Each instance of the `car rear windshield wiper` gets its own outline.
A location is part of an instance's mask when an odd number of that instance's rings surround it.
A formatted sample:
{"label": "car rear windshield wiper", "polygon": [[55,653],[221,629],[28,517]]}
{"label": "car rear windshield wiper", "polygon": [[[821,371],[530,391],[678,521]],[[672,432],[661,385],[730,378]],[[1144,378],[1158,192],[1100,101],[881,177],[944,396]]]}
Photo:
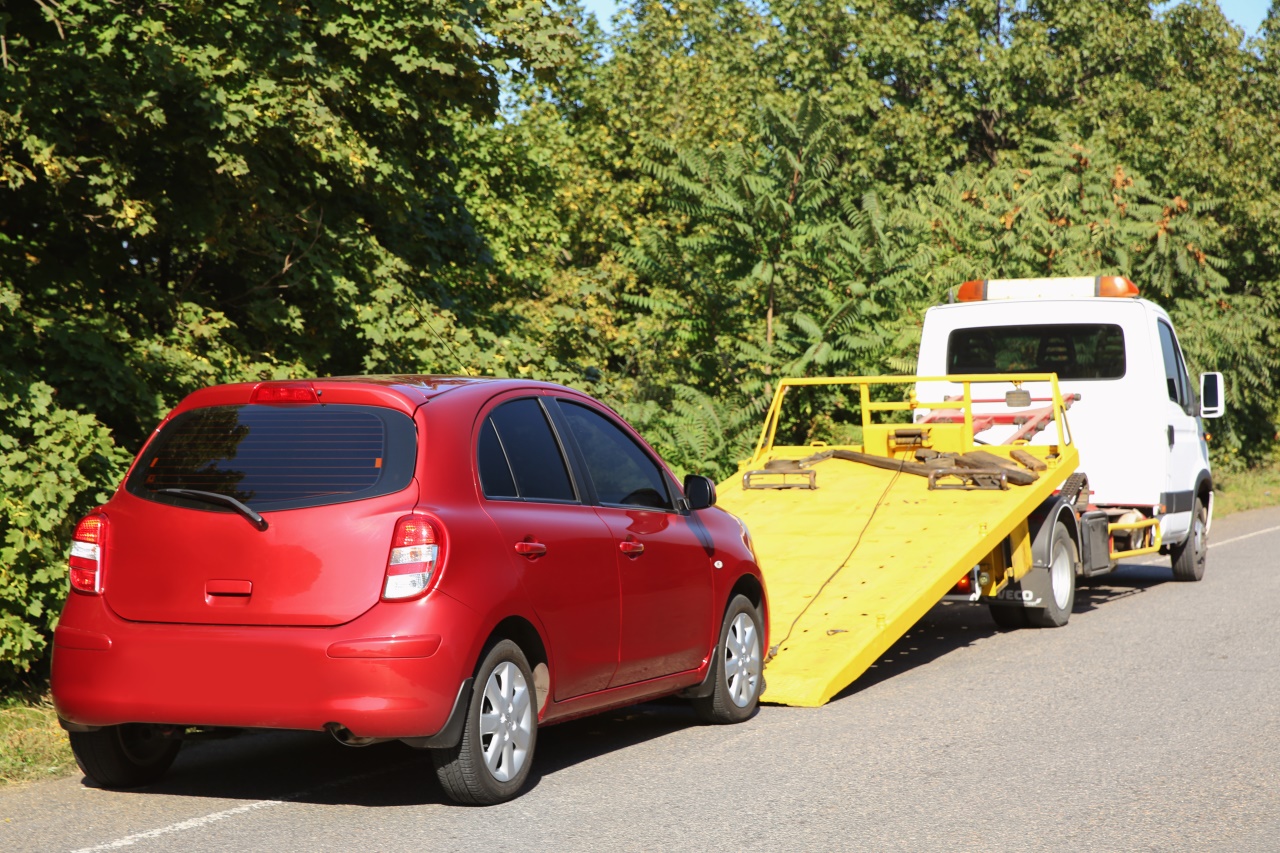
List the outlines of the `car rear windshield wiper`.
{"label": "car rear windshield wiper", "polygon": [[260,531],[265,531],[268,527],[268,523],[260,514],[237,499],[220,493],[197,490],[174,488],[162,488],[154,491],[161,494],[175,495],[209,503],[220,504],[234,509]]}

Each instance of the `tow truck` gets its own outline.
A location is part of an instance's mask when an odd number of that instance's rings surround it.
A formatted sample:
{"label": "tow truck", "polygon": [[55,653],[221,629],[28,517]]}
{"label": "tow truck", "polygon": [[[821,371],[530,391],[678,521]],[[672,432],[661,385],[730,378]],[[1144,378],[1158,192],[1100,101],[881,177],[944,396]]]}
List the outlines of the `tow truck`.
{"label": "tow truck", "polygon": [[[1190,386],[1167,314],[1141,299],[1127,278],[966,282],[958,291],[962,300],[989,303],[1011,293],[996,311],[940,305],[925,316],[920,371],[936,365],[967,370],[910,376],[800,377],[779,380],[754,452],[718,490],[718,503],[744,521],[770,591],[770,647],[763,701],[796,706],[821,706],[862,674],[935,605],[945,599],[987,604],[1001,628],[1063,626],[1071,616],[1077,578],[1103,574],[1127,558],[1164,550],[1173,553],[1175,577],[1199,579],[1213,500],[1206,453],[1181,455],[1194,469],[1187,507],[1169,505],[1168,471],[1138,472],[1144,484],[1161,484],[1164,498],[1131,488],[1124,504],[1100,503],[1081,462],[1084,444],[1117,439],[1091,425],[1165,416],[1153,403],[1167,394],[1186,413]],[[1221,415],[1222,375],[1201,378],[1201,417]],[[840,427],[837,440],[812,439],[813,425],[824,418]],[[1101,374],[1080,380],[1079,364],[1105,358]],[[1106,383],[1127,379],[1128,403],[1117,402]],[[1075,420],[1091,403],[1101,410],[1080,418],[1092,427],[1072,433]],[[1108,472],[1100,479],[1110,487],[1125,480]],[[1107,453],[1093,449],[1091,457],[1105,463]],[[1064,353],[1061,338],[1080,351]],[[1179,437],[1171,424],[1169,446]]]}

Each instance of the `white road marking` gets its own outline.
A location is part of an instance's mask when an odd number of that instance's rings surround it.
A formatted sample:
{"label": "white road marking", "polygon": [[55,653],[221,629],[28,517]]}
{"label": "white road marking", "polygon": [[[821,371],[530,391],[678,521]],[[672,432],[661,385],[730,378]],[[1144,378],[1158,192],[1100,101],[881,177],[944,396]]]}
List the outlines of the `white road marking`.
{"label": "white road marking", "polygon": [[1269,528],[1238,536],[1219,542],[1209,542],[1210,549],[1216,545],[1222,545],[1229,544],[1273,532],[1280,531],[1280,526],[1274,526]]}
{"label": "white road marking", "polygon": [[301,792],[278,800],[265,800],[210,814],[122,838],[93,847],[80,849],[72,853],[93,853],[132,846],[140,841],[156,838],[169,834],[195,829],[233,816],[276,806],[293,799],[303,796],[309,792]]}
{"label": "white road marking", "polygon": [[361,781],[401,769],[417,761],[402,762],[357,776],[343,778],[274,799],[258,801],[222,811],[209,814],[128,836],[91,847],[77,849],[71,853],[97,853],[101,851],[114,850],[132,846],[137,843],[175,833],[197,829],[227,818],[293,802],[327,789]]}

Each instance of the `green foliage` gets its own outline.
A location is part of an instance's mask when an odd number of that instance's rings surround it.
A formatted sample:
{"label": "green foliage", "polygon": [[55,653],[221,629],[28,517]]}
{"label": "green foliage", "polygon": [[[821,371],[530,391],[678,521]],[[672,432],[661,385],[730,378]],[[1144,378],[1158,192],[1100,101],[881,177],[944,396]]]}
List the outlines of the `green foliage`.
{"label": "green foliage", "polygon": [[[40,381],[27,382],[7,369],[0,372],[0,516],[0,676],[28,670],[46,656],[49,636],[66,593],[66,553],[74,525],[80,516],[108,497],[107,488],[121,477],[129,456],[116,447],[108,431],[93,415],[80,413],[58,402],[54,388]],[[12,294],[1,290],[0,320],[14,300]],[[0,336],[8,330],[9,323],[0,321]]]}

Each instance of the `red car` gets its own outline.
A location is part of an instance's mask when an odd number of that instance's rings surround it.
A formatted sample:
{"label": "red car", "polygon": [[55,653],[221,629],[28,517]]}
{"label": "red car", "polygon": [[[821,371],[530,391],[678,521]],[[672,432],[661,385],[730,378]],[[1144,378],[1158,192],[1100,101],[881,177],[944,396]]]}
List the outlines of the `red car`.
{"label": "red car", "polygon": [[454,377],[394,376],[227,385],[190,394],[158,427],[111,500],[78,523],[70,555],[70,593],[54,637],[52,692],[81,769],[102,786],[127,788],[155,780],[168,769],[190,727],[253,727],[328,731],[349,746],[396,739],[430,751],[445,792],[460,802],[493,804],[514,797],[528,777],[539,726],[669,694],[687,696],[704,721],[734,723],[751,716],[763,687],[767,597],[746,530],[736,518],[716,507],[712,481],[691,475],[681,487],[651,448],[613,411],[580,392],[547,383]]}

